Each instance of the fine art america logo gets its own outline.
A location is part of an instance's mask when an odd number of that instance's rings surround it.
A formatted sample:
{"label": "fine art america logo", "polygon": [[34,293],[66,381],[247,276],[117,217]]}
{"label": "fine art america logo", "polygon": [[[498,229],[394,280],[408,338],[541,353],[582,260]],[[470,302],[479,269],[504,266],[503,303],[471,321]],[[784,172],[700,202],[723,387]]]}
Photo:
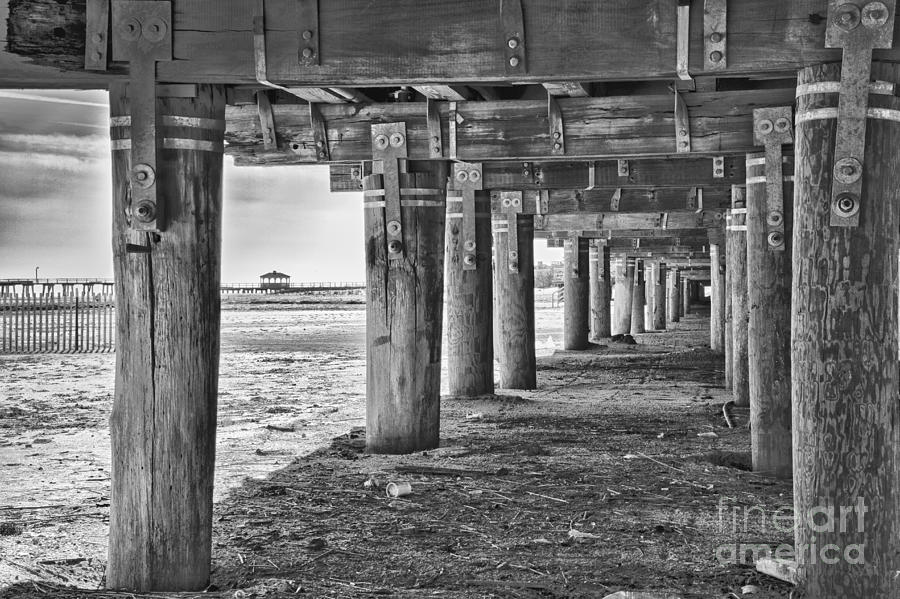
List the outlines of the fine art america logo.
{"label": "fine art america logo", "polygon": [[[863,498],[857,498],[856,504],[839,506],[829,505],[814,506],[795,518],[792,507],[783,507],[771,512],[760,506],[745,506],[726,503],[727,498],[722,498],[719,503],[718,518],[719,533],[729,533],[734,537],[776,533],[793,533],[799,525],[809,530],[813,539],[815,535],[832,533],[849,534],[859,533],[859,537],[863,538],[865,516],[868,509]],[[842,546],[832,543],[820,545],[814,542],[796,547],[785,543],[775,546],[764,543],[739,543],[723,544],[716,548],[716,559],[723,564],[734,563],[751,564],[762,557],[771,557],[781,560],[799,561],[808,564],[822,563],[830,565],[843,561],[849,564],[864,564],[865,543],[853,543]]]}

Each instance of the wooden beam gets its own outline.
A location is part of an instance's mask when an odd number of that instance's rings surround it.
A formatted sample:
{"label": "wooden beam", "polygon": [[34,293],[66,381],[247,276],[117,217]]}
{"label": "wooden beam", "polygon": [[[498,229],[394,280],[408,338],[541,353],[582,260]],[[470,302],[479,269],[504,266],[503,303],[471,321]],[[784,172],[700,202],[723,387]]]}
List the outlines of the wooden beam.
{"label": "wooden beam", "polygon": [[434,85],[420,85],[411,87],[427,98],[436,100],[453,101],[464,101],[473,99],[473,94],[471,90],[464,86]]}
{"label": "wooden beam", "polygon": [[722,212],[705,211],[700,213],[685,213],[675,212],[671,213],[664,219],[664,213],[650,214],[588,213],[573,215],[569,214],[549,215],[536,219],[542,221],[535,225],[536,230],[560,231],[630,229],[651,229],[658,228],[662,229],[664,223],[667,230],[706,228],[713,227],[719,224],[722,219]]}
{"label": "wooden beam", "polygon": [[[589,188],[613,190],[637,188],[641,189],[675,187],[721,187],[745,183],[745,159],[741,156],[723,156],[721,178],[715,175],[713,163],[714,157],[702,157],[686,156],[676,160],[669,158],[628,160],[626,166],[628,175],[620,176],[618,160],[551,162],[532,162],[508,161],[488,162],[483,165],[484,189],[555,189],[584,190]],[[371,169],[370,163],[358,164],[335,164],[330,167],[331,191],[359,191],[359,175],[351,176],[354,171]]]}
{"label": "wooden beam", "polygon": [[[505,40],[498,36],[500,17],[498,3],[479,0],[394,0],[389,7],[376,5],[362,9],[356,0],[334,0],[318,3],[318,31],[320,64],[309,67],[298,62],[299,34],[310,26],[302,22],[295,1],[271,0],[266,3],[265,28],[269,80],[281,84],[314,86],[444,84],[509,81],[533,83],[627,79],[674,79],[676,75],[676,4],[657,0],[611,0],[602,2],[522,0],[527,48],[527,68],[507,71]],[[841,49],[825,49],[827,0],[746,0],[729,5],[727,69],[705,73],[717,77],[791,73],[804,66],[841,59]],[[177,82],[238,83],[255,81],[252,30],[257,11],[255,2],[229,2],[225,10],[219,0],[199,0],[174,3],[173,35],[175,60],[158,65],[161,80]],[[56,69],[82,70],[84,54],[84,2],[61,4],[55,0],[8,0],[10,8],[9,51]],[[704,75],[703,11],[698,7],[691,11],[689,69],[694,76]],[[0,69],[0,86],[20,87],[22,82]],[[886,60],[900,60],[900,49],[876,51],[876,57]],[[54,71],[47,71],[47,84],[54,85]],[[109,74],[122,73],[121,64]]]}
{"label": "wooden beam", "polygon": [[[564,98],[557,100],[565,124],[566,154],[561,160],[620,158],[635,156],[669,156],[676,152],[674,102],[671,95],[660,95],[589,98]],[[545,101],[524,101],[462,102],[457,104],[456,158],[467,161],[508,160],[530,161],[552,158],[552,142]],[[693,155],[737,155],[756,150],[752,133],[753,109],[793,103],[794,89],[776,90],[683,94],[690,116]],[[430,159],[432,146],[427,125],[425,102],[405,102],[361,106],[332,104],[319,106],[326,125],[331,159],[335,162],[357,162],[371,159],[370,126],[377,123],[405,122],[408,131],[410,160]],[[256,109],[249,106],[228,107],[228,151],[239,165],[315,163],[317,155],[308,106],[300,104],[275,104],[273,110],[282,146],[273,152],[265,150]],[[445,156],[450,156],[450,104],[441,102],[438,107],[442,123]]]}

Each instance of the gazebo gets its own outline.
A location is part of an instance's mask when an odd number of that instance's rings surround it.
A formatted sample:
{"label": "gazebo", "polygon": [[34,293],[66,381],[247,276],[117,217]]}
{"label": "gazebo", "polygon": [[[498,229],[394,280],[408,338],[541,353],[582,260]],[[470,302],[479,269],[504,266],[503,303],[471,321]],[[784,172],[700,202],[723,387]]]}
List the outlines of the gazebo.
{"label": "gazebo", "polygon": [[274,270],[259,276],[261,289],[285,289],[290,287],[290,276]]}

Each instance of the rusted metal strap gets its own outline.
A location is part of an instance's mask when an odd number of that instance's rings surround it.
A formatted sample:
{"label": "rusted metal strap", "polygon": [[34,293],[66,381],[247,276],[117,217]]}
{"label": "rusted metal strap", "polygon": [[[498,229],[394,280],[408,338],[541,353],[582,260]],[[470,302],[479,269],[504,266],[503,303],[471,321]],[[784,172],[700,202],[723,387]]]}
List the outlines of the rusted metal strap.
{"label": "rusted metal strap", "polygon": [[482,163],[453,163],[452,184],[455,190],[461,194],[462,202],[462,238],[463,270],[477,270],[476,249],[475,191],[483,190]]}
{"label": "rusted metal strap", "polygon": [[551,149],[551,154],[555,156],[566,155],[565,142],[564,123],[562,113],[558,102],[552,95],[548,93],[548,118],[550,127]]}
{"label": "rusted metal strap", "polygon": [[676,89],[674,93],[675,99],[675,107],[674,111],[675,125],[676,152],[681,153],[687,153],[691,152],[691,146],[690,123],[688,108],[681,95]]}
{"label": "rusted metal strap", "polygon": [[156,61],[172,60],[172,8],[169,0],[117,0],[111,7],[113,60],[129,62],[130,81],[131,137],[131,168],[130,172],[131,202],[128,211],[129,226],[135,230],[159,232],[165,230],[165,207],[158,194],[157,177],[157,152],[162,142],[158,129],[159,114],[156,98]]}
{"label": "rusted metal strap", "polygon": [[406,159],[408,155],[408,148],[405,122],[371,125],[371,136],[373,152],[373,173],[383,175],[385,221],[388,255],[391,260],[402,259],[405,253],[403,242],[401,204],[400,173],[406,171]]}
{"label": "rusted metal strap", "polygon": [[330,161],[330,151],[328,141],[326,123],[316,103],[309,103],[310,120],[316,151],[317,161],[324,162]]}
{"label": "rusted metal strap", "polygon": [[87,0],[85,19],[86,28],[85,47],[85,70],[91,70],[106,71],[108,59],[109,29],[109,20],[110,0]]}
{"label": "rusted metal strap", "polygon": [[436,159],[443,158],[443,150],[441,122],[438,103],[430,97],[426,99],[426,107],[427,125],[429,136],[429,151],[431,159]]}
{"label": "rusted metal strap", "polygon": [[785,244],[783,182],[783,145],[793,143],[792,107],[754,109],[754,137],[756,144],[765,146],[765,162],[767,221],[767,239],[771,250],[784,250]]}
{"label": "rusted metal strap", "polygon": [[505,60],[505,67],[507,74],[522,74],[527,73],[526,44],[523,9],[521,0],[500,0],[500,16],[502,40]]}
{"label": "rusted metal strap", "polygon": [[689,72],[690,34],[690,12],[691,0],[678,0],[677,13],[676,65],[676,74],[680,80],[694,82]]}
{"label": "rusted metal strap", "polygon": [[727,15],[727,0],[704,0],[704,66],[706,71],[720,71],[726,69],[727,65],[726,48]]}
{"label": "rusted metal strap", "polygon": [[892,48],[896,0],[888,0],[867,2],[861,7],[845,0],[829,0],[825,42],[825,48],[843,48],[832,186],[832,207],[830,221],[831,226],[857,226],[859,222],[866,130],[866,123],[873,48]]}
{"label": "rusted metal strap", "polygon": [[[508,252],[506,257],[508,270],[514,273],[519,273],[518,214],[522,213],[523,205],[523,191],[501,191],[493,193],[494,199],[498,199],[500,206],[500,214],[506,214],[508,239]],[[494,231],[498,231],[495,221]]]}

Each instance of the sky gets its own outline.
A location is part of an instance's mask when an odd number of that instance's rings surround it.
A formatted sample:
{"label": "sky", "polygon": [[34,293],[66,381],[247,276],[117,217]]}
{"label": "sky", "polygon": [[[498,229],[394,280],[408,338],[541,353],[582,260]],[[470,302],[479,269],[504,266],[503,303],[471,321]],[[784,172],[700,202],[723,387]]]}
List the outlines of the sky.
{"label": "sky", "polygon": [[[37,266],[39,278],[90,277],[111,278],[111,172],[106,91],[29,90],[25,91],[0,90],[0,278],[33,278]],[[225,156],[222,281],[231,283],[256,282],[260,274],[274,269],[291,275],[294,281],[361,281],[365,279],[362,197],[360,193],[331,194],[326,166],[237,167]],[[562,260],[562,252],[539,241],[535,243],[535,261]]]}

